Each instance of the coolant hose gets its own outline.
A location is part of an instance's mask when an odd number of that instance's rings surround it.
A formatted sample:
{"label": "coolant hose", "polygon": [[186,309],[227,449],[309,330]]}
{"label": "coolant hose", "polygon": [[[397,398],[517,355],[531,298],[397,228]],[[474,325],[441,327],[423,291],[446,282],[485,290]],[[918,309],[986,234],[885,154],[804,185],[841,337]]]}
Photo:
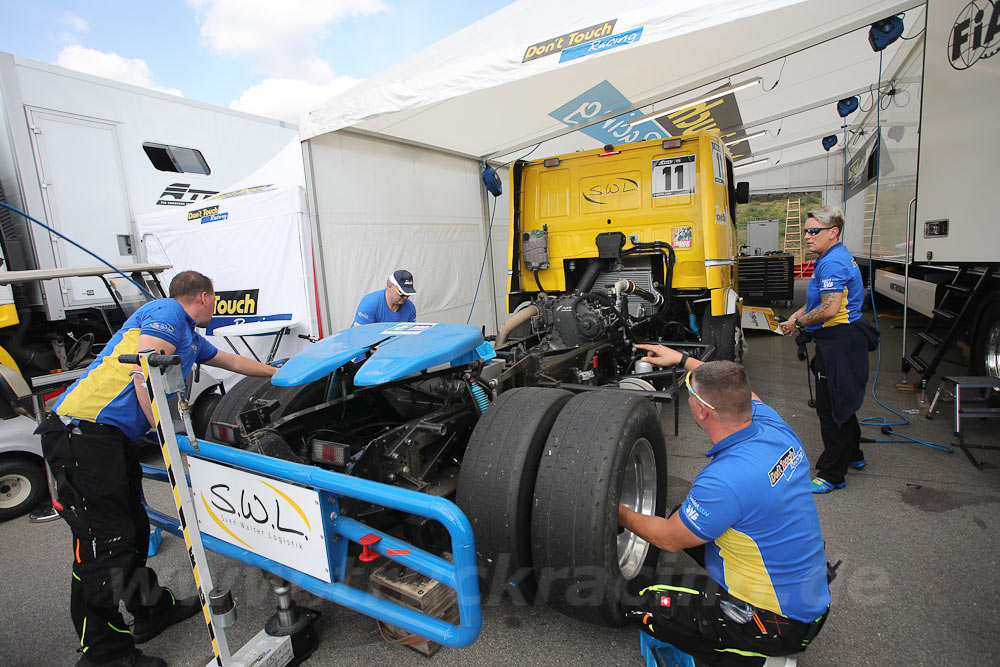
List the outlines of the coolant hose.
{"label": "coolant hose", "polygon": [[635,294],[656,306],[661,305],[664,301],[664,296],[660,293],[652,293],[646,290],[637,287],[633,281],[625,279],[620,279],[615,282],[614,287],[616,294]]}
{"label": "coolant hose", "polygon": [[529,320],[540,313],[536,305],[531,305],[512,314],[504,323],[499,330],[494,343],[495,348],[502,346],[506,341],[508,336],[513,329]]}
{"label": "coolant hose", "polygon": [[600,272],[601,266],[601,262],[598,260],[590,260],[588,266],[576,287],[575,291],[582,293],[586,293],[590,291]]}

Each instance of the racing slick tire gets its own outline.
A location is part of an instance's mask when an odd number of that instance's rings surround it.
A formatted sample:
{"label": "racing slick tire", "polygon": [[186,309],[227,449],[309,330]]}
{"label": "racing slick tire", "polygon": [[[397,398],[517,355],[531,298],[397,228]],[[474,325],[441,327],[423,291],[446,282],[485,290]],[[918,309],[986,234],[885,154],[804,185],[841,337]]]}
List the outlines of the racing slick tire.
{"label": "racing slick tire", "polygon": [[667,456],[662,428],[654,404],[645,397],[598,391],[579,394],[565,404],[549,434],[535,481],[531,533],[532,558],[538,584],[538,599],[571,617],[604,626],[619,626],[626,623],[622,608],[629,582],[653,571],[660,551],[628,531],[619,529],[617,517],[619,503],[645,514],[663,515],[666,509],[667,483]]}
{"label": "racing slick tire", "polygon": [[535,590],[534,572],[531,562],[530,527],[535,477],[544,446],[552,426],[560,412],[574,394],[564,390],[538,387],[513,388],[500,395],[480,418],[469,440],[459,475],[457,503],[471,522],[479,555],[486,564],[486,574],[491,585],[500,586],[512,594],[518,590],[526,600],[533,597]]}

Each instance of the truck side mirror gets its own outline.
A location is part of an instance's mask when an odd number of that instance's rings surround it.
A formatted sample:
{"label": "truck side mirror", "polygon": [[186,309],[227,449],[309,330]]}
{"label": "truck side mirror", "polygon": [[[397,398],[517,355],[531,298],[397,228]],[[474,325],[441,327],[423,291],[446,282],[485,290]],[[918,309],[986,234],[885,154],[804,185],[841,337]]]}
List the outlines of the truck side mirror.
{"label": "truck side mirror", "polygon": [[735,199],[738,204],[744,204],[749,203],[750,195],[749,182],[738,182],[736,186],[736,195]]}

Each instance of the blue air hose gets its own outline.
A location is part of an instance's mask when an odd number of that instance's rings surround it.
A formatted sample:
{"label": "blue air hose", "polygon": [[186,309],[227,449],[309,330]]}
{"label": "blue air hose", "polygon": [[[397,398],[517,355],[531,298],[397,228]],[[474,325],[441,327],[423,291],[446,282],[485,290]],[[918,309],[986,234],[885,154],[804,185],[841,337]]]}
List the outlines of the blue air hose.
{"label": "blue air hose", "polygon": [[37,224],[92,256],[105,265],[126,279],[152,300],[155,298],[145,287],[134,280],[102,258],[76,242],[26,213],[18,209],[3,202],[0,202],[0,206],[8,209],[16,213]]}
{"label": "blue air hose", "polygon": [[[881,427],[882,433],[903,440],[870,440],[874,443],[890,443],[911,442],[924,445],[946,453],[952,453],[953,449],[945,445],[921,440],[893,431],[892,426],[910,425],[910,419],[889,407],[878,398],[876,391],[882,360],[882,347],[880,334],[877,349],[877,362],[871,394],[877,404],[900,419],[898,422],[890,422],[883,416],[866,418],[859,421],[861,425],[868,426]],[[868,268],[868,290],[874,317],[875,328],[881,334],[875,299],[873,260],[873,246],[878,207],[879,183],[881,166],[879,163],[876,167],[872,227],[869,242]],[[876,104],[876,129],[879,133],[876,144],[876,149],[881,155],[882,145],[880,127],[882,56],[880,51],[879,77]]]}

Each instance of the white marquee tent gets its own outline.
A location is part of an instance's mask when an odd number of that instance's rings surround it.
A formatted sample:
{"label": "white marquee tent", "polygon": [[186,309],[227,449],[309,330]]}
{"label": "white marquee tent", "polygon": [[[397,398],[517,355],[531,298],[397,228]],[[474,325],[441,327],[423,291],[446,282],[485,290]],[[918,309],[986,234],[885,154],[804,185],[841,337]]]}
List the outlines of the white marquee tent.
{"label": "white marquee tent", "polygon": [[[919,84],[924,4],[912,1],[824,0],[664,0],[621,9],[593,0],[566,3],[520,0],[370,79],[303,116],[300,123],[314,223],[321,243],[329,317],[335,327],[343,324],[361,292],[377,288],[382,275],[398,265],[413,269],[422,293],[417,299],[419,319],[466,321],[494,328],[504,317],[508,193],[494,201],[481,187],[479,175],[484,163],[502,164],[530,153],[533,158],[675,133],[701,120],[703,108],[724,133],[753,192],[822,189],[831,203],[840,203],[845,149],[859,151],[878,121],[906,129],[919,120]],[[905,12],[905,38],[876,54],[867,43],[870,23]],[[915,163],[915,130],[898,139],[896,165]],[[645,116],[686,106],[715,91],[717,95],[698,109],[653,120]],[[843,121],[836,111],[837,100],[858,94],[862,108]],[[488,230],[491,250],[476,306],[471,308]],[[374,258],[371,274],[343,270],[358,256]],[[894,90],[887,109],[874,109],[872,90]],[[826,153],[820,139],[839,134],[837,149]]]}

